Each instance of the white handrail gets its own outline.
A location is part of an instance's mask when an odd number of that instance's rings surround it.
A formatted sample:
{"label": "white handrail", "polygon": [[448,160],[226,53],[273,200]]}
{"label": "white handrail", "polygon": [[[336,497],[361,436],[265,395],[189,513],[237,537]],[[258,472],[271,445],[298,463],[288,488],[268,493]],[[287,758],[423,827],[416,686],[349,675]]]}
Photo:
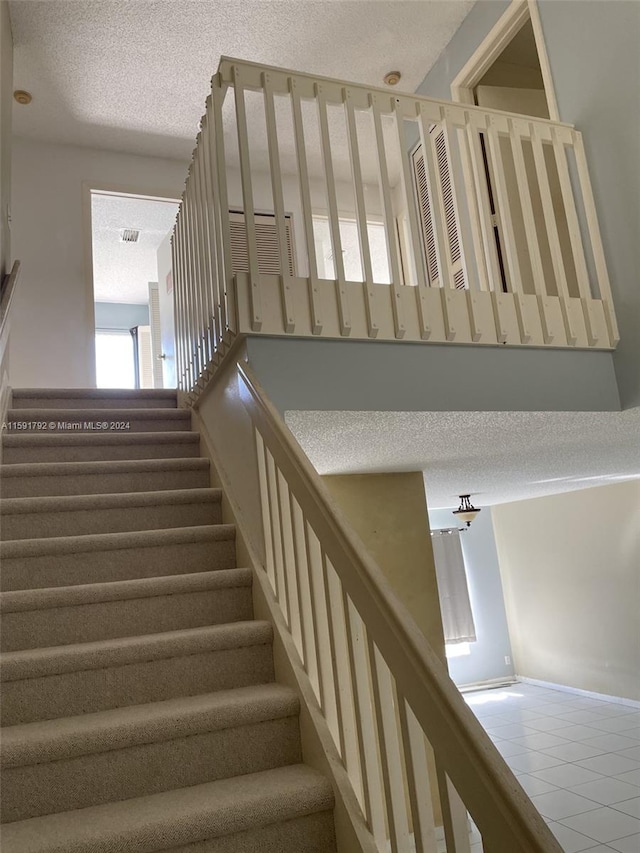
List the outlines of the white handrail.
{"label": "white handrail", "polygon": [[10,307],[12,302],[20,272],[21,266],[21,262],[16,260],[13,265],[10,273],[5,276],[0,289],[0,337],[2,336],[6,322],[9,316]]}
{"label": "white handrail", "polygon": [[[412,828],[417,851],[429,851],[434,825],[425,739],[430,745],[443,779],[456,790],[481,833],[485,849],[494,853],[561,853],[559,845],[447,675],[446,670],[402,604],[390,590],[380,570],[341,515],[320,478],[262,390],[248,365],[238,365],[241,398],[255,430],[266,549],[266,574],[369,825],[381,851],[389,838],[392,850],[405,853]],[[466,837],[456,842],[452,832],[447,839],[449,853],[460,853],[469,847]],[[443,811],[449,797],[441,796]]]}

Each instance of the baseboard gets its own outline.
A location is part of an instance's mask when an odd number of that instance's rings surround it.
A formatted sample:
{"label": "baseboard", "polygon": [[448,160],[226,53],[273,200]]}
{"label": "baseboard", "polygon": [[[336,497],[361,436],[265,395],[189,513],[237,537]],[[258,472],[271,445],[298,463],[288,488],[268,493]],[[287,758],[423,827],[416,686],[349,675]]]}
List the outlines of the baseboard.
{"label": "baseboard", "polygon": [[506,678],[501,678],[491,679],[479,682],[475,682],[459,685],[456,686],[462,694],[497,688],[510,686],[517,682],[516,676],[511,676]]}
{"label": "baseboard", "polygon": [[566,692],[601,701],[624,705],[633,708],[640,709],[640,701],[627,698],[614,696],[581,689],[522,676],[516,676],[516,681],[546,688]]}

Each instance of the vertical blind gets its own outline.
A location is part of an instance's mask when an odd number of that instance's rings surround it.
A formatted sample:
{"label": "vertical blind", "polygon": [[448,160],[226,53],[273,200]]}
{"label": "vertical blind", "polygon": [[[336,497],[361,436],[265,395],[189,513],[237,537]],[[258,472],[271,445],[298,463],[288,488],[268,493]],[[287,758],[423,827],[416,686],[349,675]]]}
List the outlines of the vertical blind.
{"label": "vertical blind", "polygon": [[446,644],[473,642],[477,639],[471,606],[459,532],[454,530],[444,533],[432,535],[432,540],[436,573]]}

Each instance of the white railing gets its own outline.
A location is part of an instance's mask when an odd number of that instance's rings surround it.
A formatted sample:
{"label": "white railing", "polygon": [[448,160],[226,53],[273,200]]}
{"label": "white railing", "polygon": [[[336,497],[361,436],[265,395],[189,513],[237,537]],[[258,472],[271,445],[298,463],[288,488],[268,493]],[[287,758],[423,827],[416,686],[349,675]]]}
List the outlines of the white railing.
{"label": "white railing", "polygon": [[223,58],[213,79],[173,236],[180,387],[193,390],[235,335],[244,333],[367,339],[614,349],[618,342],[617,327],[581,134],[569,125],[465,105],[444,102]]}
{"label": "white railing", "polygon": [[[216,377],[198,409],[203,428],[204,446],[214,447],[213,468],[225,474],[221,481],[232,507],[235,503],[239,535],[243,540],[256,542],[263,554],[253,558],[257,575],[255,582],[268,590],[275,625],[288,639],[283,646],[303,675],[301,694],[319,710],[333,740],[332,747],[346,775],[354,807],[353,823],[363,822],[360,843],[362,850],[399,853],[470,852],[468,809],[487,853],[560,853],[561,848],[447,675],[446,669],[335,506],[324,485],[246,364],[230,364]],[[357,849],[352,840],[343,848],[352,853]],[[256,455],[246,448],[253,441]]]}
{"label": "white railing", "polygon": [[21,261],[15,261],[11,270],[2,280],[0,291],[0,421],[3,422],[10,403],[11,392],[9,363],[10,359],[10,310],[20,273]]}

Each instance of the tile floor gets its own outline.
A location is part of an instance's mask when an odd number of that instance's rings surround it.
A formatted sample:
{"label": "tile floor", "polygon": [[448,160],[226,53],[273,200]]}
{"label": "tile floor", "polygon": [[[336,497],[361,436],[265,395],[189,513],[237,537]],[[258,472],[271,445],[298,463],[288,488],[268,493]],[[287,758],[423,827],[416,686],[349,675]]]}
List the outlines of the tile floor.
{"label": "tile floor", "polygon": [[507,687],[465,694],[465,699],[483,725],[567,853],[615,851],[619,853],[640,853],[640,709],[522,683]]}

